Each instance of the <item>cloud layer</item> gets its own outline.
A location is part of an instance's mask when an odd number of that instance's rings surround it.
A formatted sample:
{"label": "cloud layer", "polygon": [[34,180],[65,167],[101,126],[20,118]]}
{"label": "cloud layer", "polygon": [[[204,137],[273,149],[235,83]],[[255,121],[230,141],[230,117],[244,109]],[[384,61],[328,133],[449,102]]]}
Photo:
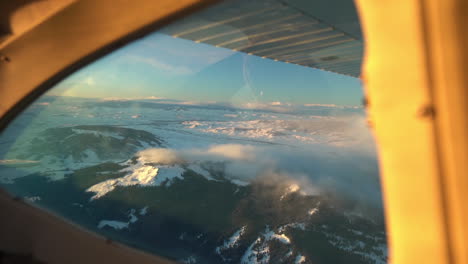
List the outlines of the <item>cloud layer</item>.
{"label": "cloud layer", "polygon": [[156,148],[144,150],[137,154],[142,162],[167,165],[184,164],[211,164],[215,163],[222,164],[223,172],[227,178],[253,182],[260,181],[296,184],[300,187],[300,191],[307,194],[331,194],[342,199],[351,199],[360,203],[375,207],[381,207],[381,195],[376,158],[371,155],[350,150],[318,145],[313,148],[307,150],[283,146],[261,146],[255,145],[221,144],[205,148],[176,150]]}

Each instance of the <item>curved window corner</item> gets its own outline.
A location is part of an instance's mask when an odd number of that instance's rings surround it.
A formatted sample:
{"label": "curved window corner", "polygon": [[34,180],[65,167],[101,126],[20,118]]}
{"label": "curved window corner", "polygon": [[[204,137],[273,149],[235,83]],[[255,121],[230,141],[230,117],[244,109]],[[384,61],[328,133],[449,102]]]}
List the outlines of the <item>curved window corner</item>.
{"label": "curved window corner", "polygon": [[347,16],[337,16],[323,7],[301,1],[226,1],[184,19],[125,46],[74,73],[59,83],[26,109],[0,136],[0,185],[11,193],[96,233],[139,249],[185,263],[387,263],[387,247],[375,144],[366,123],[361,84],[359,79],[363,42],[354,7],[342,6]]}

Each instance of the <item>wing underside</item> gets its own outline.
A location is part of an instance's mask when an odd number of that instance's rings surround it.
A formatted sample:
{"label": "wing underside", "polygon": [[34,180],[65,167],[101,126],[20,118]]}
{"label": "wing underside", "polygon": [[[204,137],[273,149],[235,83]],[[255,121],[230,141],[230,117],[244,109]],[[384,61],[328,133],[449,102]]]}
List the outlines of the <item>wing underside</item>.
{"label": "wing underside", "polygon": [[[268,59],[310,67],[345,75],[359,77],[363,50],[363,44],[358,21],[354,7],[348,8],[341,8],[346,13],[330,18],[328,10],[323,9],[322,1],[310,1],[292,0],[288,1],[272,0],[238,0],[236,1],[228,1],[206,10],[186,19],[181,25],[167,27],[163,32],[172,36],[246,53]],[[346,0],[333,0],[339,4]]]}

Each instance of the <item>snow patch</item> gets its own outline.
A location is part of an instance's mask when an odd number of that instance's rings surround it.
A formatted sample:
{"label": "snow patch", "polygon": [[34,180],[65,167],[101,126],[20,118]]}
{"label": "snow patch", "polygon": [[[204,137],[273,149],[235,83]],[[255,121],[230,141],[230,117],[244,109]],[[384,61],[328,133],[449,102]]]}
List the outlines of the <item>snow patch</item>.
{"label": "snow patch", "polygon": [[159,186],[163,185],[167,187],[168,187],[174,183],[175,179],[178,179],[183,180],[182,174],[186,171],[182,168],[178,166],[160,166],[160,167],[157,173],[157,178],[156,176],[154,183],[151,185]]}
{"label": "snow patch", "polygon": [[245,232],[246,228],[246,226],[243,226],[237,231],[227,240],[225,240],[224,244],[216,248],[215,251],[217,254],[221,255],[221,252],[227,249],[236,247],[241,237]]}
{"label": "snow patch", "polygon": [[124,222],[111,220],[101,220],[98,225],[98,228],[101,229],[107,226],[108,226],[117,230],[122,230],[120,229],[128,228],[129,224],[128,222]]}
{"label": "snow patch", "polygon": [[303,263],[306,261],[306,258],[300,254],[296,257],[294,264],[298,264]]}
{"label": "snow patch", "polygon": [[130,219],[129,218],[129,223],[135,223],[138,219],[135,215],[136,210],[135,209],[131,209],[128,215],[128,216]]}
{"label": "snow patch", "polygon": [[242,186],[247,186],[251,183],[237,179],[230,179],[230,182],[237,185]]}
{"label": "snow patch", "polygon": [[107,226],[115,229],[118,230],[124,229],[129,227],[129,225],[134,223],[138,221],[138,217],[135,215],[136,211],[135,209],[130,209],[127,216],[128,216],[129,219],[128,222],[119,221],[113,220],[101,220],[98,224],[98,228],[101,229]]}
{"label": "snow patch", "polygon": [[141,208],[139,212],[140,215],[143,216],[147,214],[148,206],[144,206],[146,207]]}
{"label": "snow patch", "polygon": [[296,192],[300,189],[299,185],[295,184],[291,184],[291,186],[290,184],[286,190],[286,191],[280,198],[280,200],[282,200],[287,196],[292,193]]}
{"label": "snow patch", "polygon": [[29,197],[24,197],[24,200],[32,203],[36,202],[41,200],[41,197],[37,196],[33,196]]}
{"label": "snow patch", "polygon": [[118,186],[151,185],[158,172],[159,169],[155,167],[141,164],[141,162],[120,171],[130,171],[131,173],[123,177],[114,179],[110,179],[92,186],[87,189],[86,192],[93,192],[96,194],[90,198],[92,200],[97,199],[101,197],[114,190]]}
{"label": "snow patch", "polygon": [[273,234],[273,238],[278,240],[284,244],[289,244],[291,243],[290,239],[285,235],[283,234],[277,235],[279,234]]}
{"label": "snow patch", "polygon": [[143,163],[140,158],[137,163],[119,171],[122,172],[130,172],[126,176],[119,178],[107,180],[89,187],[85,192],[93,192],[96,194],[90,198],[92,200],[97,199],[114,190],[118,186],[131,186],[135,185],[144,186],[157,186],[164,185],[167,187],[173,183],[175,179],[183,179],[182,175],[186,170],[178,166],[168,166],[164,165],[157,167]]}
{"label": "snow patch", "polygon": [[268,227],[267,230],[263,235],[265,239],[265,241],[270,241],[274,239],[278,240],[279,241],[284,244],[290,244],[291,242],[289,238],[286,235],[282,234],[277,234],[273,231],[268,231]]}
{"label": "snow patch", "polygon": [[284,234],[278,234],[271,230],[267,226],[265,230],[248,248],[245,252],[241,259],[241,264],[265,264],[269,263],[270,258],[270,254],[269,242],[273,240],[277,240],[282,243],[287,245],[291,244],[291,240]]}
{"label": "snow patch", "polygon": [[244,254],[241,259],[241,264],[266,264],[268,263],[270,258],[268,245],[264,241],[262,244],[262,239],[259,237],[250,245]]}
{"label": "snow patch", "polygon": [[196,257],[192,255],[193,256],[190,256],[184,259],[180,260],[181,263],[188,264],[193,264],[197,263],[197,261]]}
{"label": "snow patch", "polygon": [[286,229],[287,228],[294,228],[299,229],[304,231],[306,228],[306,227],[305,223],[289,223],[291,224],[287,224],[282,226],[278,228],[278,232],[281,233],[283,233]]}
{"label": "snow patch", "polygon": [[308,215],[311,216],[317,213],[319,210],[318,208],[312,208],[314,209],[310,209],[308,212]]}

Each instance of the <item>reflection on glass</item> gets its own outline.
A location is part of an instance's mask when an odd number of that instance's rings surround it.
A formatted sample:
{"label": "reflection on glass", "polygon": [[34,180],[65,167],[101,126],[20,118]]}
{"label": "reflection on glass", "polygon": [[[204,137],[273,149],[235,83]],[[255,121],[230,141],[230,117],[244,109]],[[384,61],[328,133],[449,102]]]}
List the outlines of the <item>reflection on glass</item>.
{"label": "reflection on glass", "polygon": [[[365,114],[360,104],[362,94],[359,79],[268,59],[171,35],[167,32],[183,32],[194,19],[174,25],[130,44],[69,76],[31,106],[4,131],[0,138],[0,182],[5,189],[88,229],[132,246],[185,263],[385,263],[387,254],[380,188],[374,143],[365,123]],[[211,40],[227,43],[243,42],[247,37],[220,40],[236,30],[229,30],[199,37],[204,42]],[[260,24],[249,28],[261,28]]]}

